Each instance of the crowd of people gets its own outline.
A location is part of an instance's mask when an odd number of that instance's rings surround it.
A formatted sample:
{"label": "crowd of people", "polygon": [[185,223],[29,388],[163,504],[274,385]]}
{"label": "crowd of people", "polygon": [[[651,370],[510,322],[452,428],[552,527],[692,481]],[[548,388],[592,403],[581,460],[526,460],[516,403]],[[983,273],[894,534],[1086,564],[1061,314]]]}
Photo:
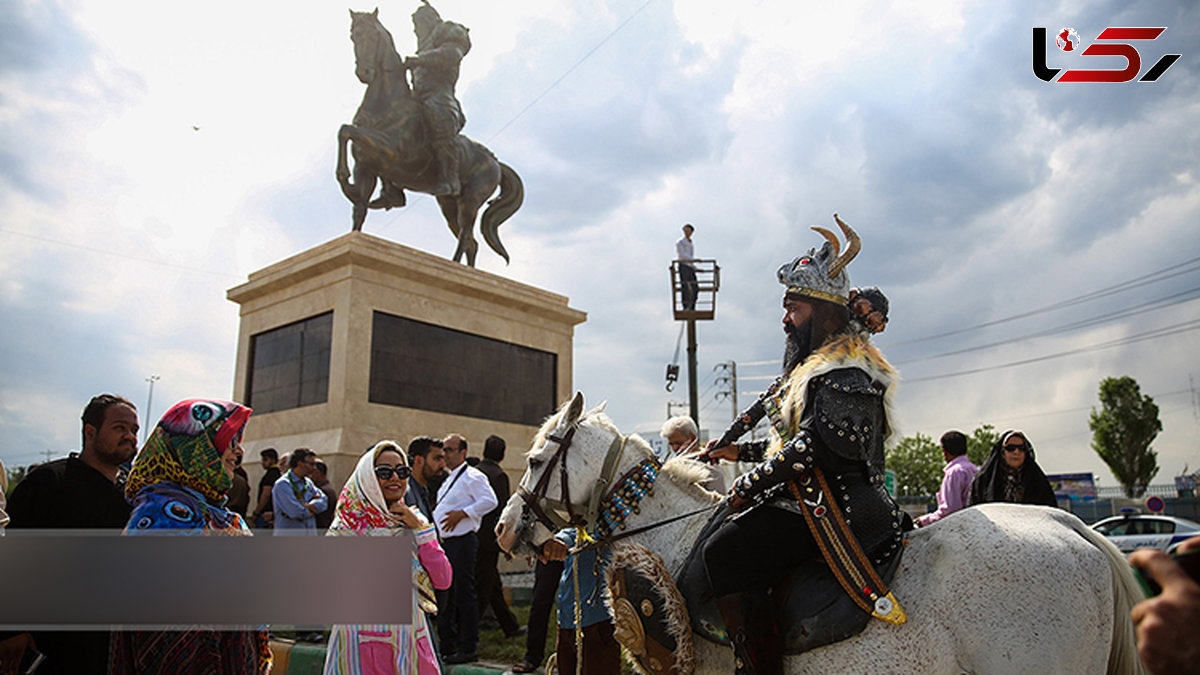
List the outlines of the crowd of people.
{"label": "crowd of people", "polygon": [[[0,524],[13,528],[118,528],[127,536],[169,533],[250,536],[253,528],[285,535],[412,537],[414,555],[399,568],[412,577],[412,621],[404,625],[337,625],[330,631],[325,674],[390,673],[429,675],[477,659],[482,612],[491,611],[506,637],[526,634],[526,654],[511,672],[534,673],[543,663],[550,608],[557,605],[556,655],[560,674],[607,675],[621,671],[613,617],[603,601],[601,572],[609,553],[603,548],[574,549],[584,535],[572,528],[557,533],[539,549],[528,631],[518,623],[501,594],[495,524],[510,494],[503,439],[493,435],[484,442],[482,459],[469,457],[467,438],[460,434],[379,442],[365,452],[340,490],[333,485],[325,465],[310,448],[296,448],[283,458],[271,447],[259,452],[264,472],[252,502],[240,439],[252,411],[238,402],[186,399],[169,408],[138,451],[139,421],[134,403],[108,393],[92,399],[83,411],[81,452],[31,470],[0,505]],[[910,522],[883,486],[884,447],[894,432],[889,409],[899,376],[869,339],[887,325],[888,299],[877,289],[850,289],[845,269],[861,247],[856,233],[835,215],[848,246],[820,227],[826,244],[780,267],[786,340],[783,374],[714,441],[699,449],[695,423],[674,417],[660,431],[674,452],[709,461],[750,461],[755,467],[737,477],[696,547],[706,580],[734,650],[736,672],[766,675],[782,672],[784,642],[769,592],[804,562],[821,559],[841,576],[872,580],[846,591],[868,614],[897,625],[905,622],[904,610],[888,588]],[[0,675],[15,674],[23,655],[38,650],[46,656],[37,673],[256,674],[270,671],[272,658],[266,630],[195,630],[87,632],[47,631],[0,634]],[[981,468],[969,462],[965,434],[951,430],[940,438],[946,464],[935,510],[917,519],[917,527],[931,527],[962,508],[991,501],[1056,507],[1055,495],[1024,432],[1002,432]],[[1132,608],[1140,655],[1150,673],[1198,672],[1200,661],[1194,627],[1200,619],[1200,587],[1195,576],[1162,552],[1142,550],[1129,559],[1163,590]],[[773,427],[770,440],[739,440],[764,417]],[[1199,536],[1179,548],[1191,560],[1200,554]],[[678,256],[691,261],[689,224]],[[725,493],[716,475],[707,487]]]}
{"label": "crowd of people", "polygon": [[[506,442],[496,435],[486,439],[482,462],[469,458],[467,440],[461,435],[412,438],[407,451],[396,441],[382,440],[365,453],[339,491],[328,478],[328,466],[309,448],[296,448],[282,458],[273,447],[259,452],[264,471],[251,512],[249,483],[242,464],[241,435],[252,413],[249,407],[225,400],[184,400],[169,408],[138,450],[139,423],[136,405],[117,395],[94,396],[83,411],[81,452],[31,469],[0,505],[0,529],[115,529],[127,536],[189,534],[246,536],[271,530],[275,535],[308,536],[384,535],[413,537],[413,622],[402,626],[334,626],[330,633],[324,672],[329,674],[372,673],[440,673],[445,664],[476,661],[481,608],[488,607],[509,638],[524,634],[501,593],[494,525],[509,492],[508,477],[501,468]],[[272,659],[266,627],[252,630],[46,631],[0,633],[0,675],[11,675],[28,654],[40,654],[39,674],[126,673],[144,675],[186,673],[256,674],[269,672]]]}
{"label": "crowd of people", "polygon": [[[253,534],[247,520],[280,534],[412,536],[413,622],[405,625],[333,626],[328,640],[326,674],[391,672],[428,674],[441,672],[445,665],[476,661],[481,610],[489,607],[507,637],[525,634],[501,594],[494,526],[511,489],[501,465],[506,451],[504,440],[494,435],[485,441],[482,461],[468,457],[468,441],[460,435],[413,437],[406,450],[394,441],[380,441],[363,455],[339,492],[329,481],[327,467],[310,448],[296,448],[282,459],[288,470],[281,473],[278,451],[266,449],[259,454],[264,470],[254,510],[247,517],[249,485],[242,467],[241,434],[252,412],[245,406],[229,401],[185,400],[168,409],[138,451],[136,441],[140,426],[133,402],[105,393],[92,399],[83,412],[81,452],[31,469],[0,506],[0,525],[12,528],[120,528],[127,536],[186,532],[243,536]],[[0,675],[13,674],[25,651],[45,654],[38,673],[266,673],[272,664],[266,630],[91,631],[0,632]],[[510,669],[516,673],[536,672],[543,662],[550,608],[557,606],[558,637],[555,642],[559,672],[618,673],[621,651],[615,640],[613,620],[598,591],[604,554],[590,549],[574,559],[575,530],[563,530],[539,551],[524,659]],[[1002,433],[981,468],[966,459],[966,436],[954,430],[940,439],[946,466],[935,509],[915,522],[925,528],[963,507],[993,501],[1054,506],[1054,495],[1026,434],[1013,430]],[[1199,662],[1180,631],[1200,620],[1200,585],[1163,552],[1143,550],[1129,559],[1162,587],[1162,593],[1137,605],[1132,612],[1142,656],[1151,673],[1187,672]],[[677,417],[664,424],[661,433],[676,455],[697,448],[697,428],[689,418]],[[716,442],[705,451],[713,457],[746,458],[746,449]],[[720,544],[708,543],[709,565],[721,566]],[[1200,537],[1181,545],[1180,551],[1200,551]],[[749,546],[744,524],[737,532],[737,546]],[[755,625],[758,635],[747,640],[757,644],[770,629]],[[753,604],[741,604],[728,612],[739,615]],[[731,492],[731,500],[738,500],[740,480]],[[747,591],[720,589],[724,597]],[[783,527],[776,513],[769,526]]]}

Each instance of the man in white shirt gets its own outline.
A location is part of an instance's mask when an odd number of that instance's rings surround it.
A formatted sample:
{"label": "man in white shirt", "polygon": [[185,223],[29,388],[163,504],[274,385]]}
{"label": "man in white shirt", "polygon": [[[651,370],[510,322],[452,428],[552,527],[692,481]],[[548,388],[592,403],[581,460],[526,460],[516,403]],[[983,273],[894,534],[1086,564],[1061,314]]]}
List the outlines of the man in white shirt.
{"label": "man in white shirt", "polygon": [[453,570],[453,580],[450,588],[439,597],[438,628],[440,647],[445,662],[449,664],[471,663],[477,659],[479,621],[475,573],[478,548],[477,533],[483,516],[496,507],[498,503],[486,475],[466,462],[467,442],[461,435],[451,434],[442,441],[448,475],[438,490],[434,518],[444,550]]}
{"label": "man in white shirt", "polygon": [[695,260],[694,245],[692,241],[692,235],[695,229],[690,223],[683,226],[684,237],[680,238],[676,243],[676,259],[679,263],[678,267],[681,284],[682,304],[685,310],[694,310],[698,291],[698,287],[695,269],[690,263]]}

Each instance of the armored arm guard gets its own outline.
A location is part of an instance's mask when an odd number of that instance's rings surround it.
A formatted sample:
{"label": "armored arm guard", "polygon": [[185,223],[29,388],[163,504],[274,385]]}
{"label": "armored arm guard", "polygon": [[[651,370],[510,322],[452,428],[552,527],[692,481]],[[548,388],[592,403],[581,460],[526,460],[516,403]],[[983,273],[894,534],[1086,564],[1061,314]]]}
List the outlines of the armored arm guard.
{"label": "armored arm guard", "polygon": [[762,461],[770,442],[769,440],[765,439],[746,443],[737,443],[738,452],[737,461],[751,463],[757,463]]}
{"label": "armored arm guard", "polygon": [[[764,400],[775,393],[784,379],[780,377],[775,380],[770,387],[761,394],[756,401],[738,416],[724,433],[715,447],[722,447],[733,443],[744,434],[754,428],[757,424],[766,414]],[[761,457],[761,451],[756,459],[743,459],[739,454],[739,461],[758,461]]]}
{"label": "armored arm guard", "polygon": [[883,472],[883,439],[887,432],[883,398],[885,387],[872,380],[866,372],[857,368],[846,368],[833,371],[814,379],[810,384],[809,393],[811,400],[801,426],[811,431],[825,448],[842,459],[867,462],[873,471]]}
{"label": "armored arm guard", "polygon": [[740,497],[748,499],[757,499],[774,486],[797,477],[801,473],[813,465],[814,459],[811,437],[807,431],[802,429],[785,444],[779,453],[738,478],[733,487],[734,492]]}

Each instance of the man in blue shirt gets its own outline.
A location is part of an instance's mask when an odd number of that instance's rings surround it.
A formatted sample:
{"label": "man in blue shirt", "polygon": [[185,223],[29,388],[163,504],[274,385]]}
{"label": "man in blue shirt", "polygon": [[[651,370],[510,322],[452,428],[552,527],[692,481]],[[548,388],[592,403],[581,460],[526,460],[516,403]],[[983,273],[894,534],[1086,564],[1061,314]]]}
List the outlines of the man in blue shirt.
{"label": "man in blue shirt", "polygon": [[314,517],[328,507],[328,498],[308,477],[314,471],[316,464],[315,452],[306,448],[299,448],[292,452],[288,461],[289,470],[277,480],[272,489],[272,499],[275,513],[274,526],[276,534],[292,534],[315,535],[317,531]]}
{"label": "man in blue shirt", "polygon": [[[620,646],[614,636],[614,622],[603,600],[600,586],[603,562],[597,557],[597,549],[590,549],[577,554],[579,610],[583,636],[581,675],[607,675],[621,672]],[[559,628],[556,647],[558,673],[576,673],[577,653],[575,624],[576,574],[576,555],[568,555],[568,550],[576,544],[576,529],[564,529],[543,545],[542,556],[548,560],[563,560],[563,572],[557,595],[557,619]]]}

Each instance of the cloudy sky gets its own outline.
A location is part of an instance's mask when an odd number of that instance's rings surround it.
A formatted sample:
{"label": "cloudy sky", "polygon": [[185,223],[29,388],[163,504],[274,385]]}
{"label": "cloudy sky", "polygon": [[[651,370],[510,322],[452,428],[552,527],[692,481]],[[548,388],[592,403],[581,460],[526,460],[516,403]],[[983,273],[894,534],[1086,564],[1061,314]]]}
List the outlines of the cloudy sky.
{"label": "cloudy sky", "polygon": [[[684,384],[670,395],[662,384],[680,329],[670,316],[667,265],[684,221],[696,224],[696,253],[722,265],[717,320],[699,324],[702,425],[718,434],[731,418],[730,401],[716,399],[715,364],[737,361],[743,403],[779,369],[781,292],[773,271],[820,240],[807,226],[832,227],[835,210],[861,233],[864,249],[848,270],[855,285],[880,285],[892,300],[891,324],[877,342],[904,373],[898,408],[902,433],[931,435],[984,423],[1027,430],[1048,472],[1094,471],[1104,486],[1116,482],[1090,449],[1087,417],[1102,377],[1130,374],[1161,407],[1158,484],[1200,462],[1200,411],[1192,391],[1200,313],[1200,6],[1194,1],[922,3],[651,0],[441,1],[442,16],[469,25],[473,42],[458,88],[472,136],[521,173],[526,205],[500,230],[513,264],[481,249],[478,267],[560,293],[590,316],[575,334],[575,384],[593,402],[603,401],[622,430],[654,434],[671,401],[687,400]],[[77,448],[80,408],[92,394],[115,390],[145,406],[148,375],[158,374],[152,417],[181,397],[231,395],[238,310],[224,295],[252,271],[348,232],[351,208],[334,181],[336,129],[351,119],[360,98],[344,3],[263,1],[171,4],[13,0],[0,12],[0,459],[12,467]],[[1034,27],[1074,28],[1087,46],[1105,26],[1166,26],[1159,40],[1138,43],[1144,73],[1164,53],[1183,55],[1156,83],[1048,84],[1032,75],[1031,42]],[[417,195],[405,209],[369,214],[365,231],[445,257],[455,248],[432,199]],[[415,49],[409,16],[417,2],[389,0],[379,10],[403,54]],[[1049,40],[1049,67],[1120,69],[1122,59],[1062,52]]]}

